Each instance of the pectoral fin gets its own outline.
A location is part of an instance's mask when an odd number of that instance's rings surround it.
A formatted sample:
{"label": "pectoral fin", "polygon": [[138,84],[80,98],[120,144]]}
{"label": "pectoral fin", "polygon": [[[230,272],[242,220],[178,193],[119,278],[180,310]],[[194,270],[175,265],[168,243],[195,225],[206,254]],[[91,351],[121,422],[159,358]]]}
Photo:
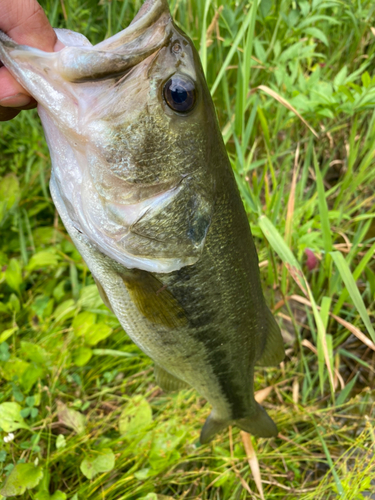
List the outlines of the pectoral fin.
{"label": "pectoral fin", "polygon": [[155,376],[156,382],[163,391],[168,392],[178,391],[190,387],[187,383],[176,377],[172,375],[158,365],[155,364],[154,369]]}
{"label": "pectoral fin", "polygon": [[156,324],[165,326],[169,328],[177,328],[187,324],[187,320],[185,312],[177,300],[167,288],[155,277],[150,273],[138,270],[134,270],[122,278],[133,302],[137,307],[141,314],[151,322]]}

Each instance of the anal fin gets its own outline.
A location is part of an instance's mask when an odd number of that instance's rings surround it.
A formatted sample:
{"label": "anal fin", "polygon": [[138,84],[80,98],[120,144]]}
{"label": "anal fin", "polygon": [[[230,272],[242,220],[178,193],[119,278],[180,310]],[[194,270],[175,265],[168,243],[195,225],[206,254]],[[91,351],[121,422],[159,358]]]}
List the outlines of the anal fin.
{"label": "anal fin", "polygon": [[163,391],[168,392],[178,391],[190,387],[187,383],[176,377],[172,375],[168,372],[159,366],[160,365],[155,364],[154,369],[155,376],[156,382]]}
{"label": "anal fin", "polygon": [[265,347],[261,356],[256,362],[256,366],[276,366],[284,360],[285,356],[284,345],[283,340],[280,329],[271,311],[267,307],[266,322],[266,330],[267,334]]}

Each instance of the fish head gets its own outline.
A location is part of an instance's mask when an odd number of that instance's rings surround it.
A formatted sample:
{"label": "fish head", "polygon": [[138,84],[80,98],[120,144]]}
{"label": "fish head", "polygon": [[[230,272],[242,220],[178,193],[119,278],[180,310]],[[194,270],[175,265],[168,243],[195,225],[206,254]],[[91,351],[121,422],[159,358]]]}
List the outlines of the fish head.
{"label": "fish head", "polygon": [[148,0],[143,5],[133,22],[123,31],[93,47],[82,35],[57,29],[58,38],[67,46],[57,53],[46,53],[29,47],[19,46],[2,34],[0,38],[0,59],[39,103],[38,108],[50,149],[53,167],[50,189],[65,226],[73,226],[105,254],[127,267],[165,273],[196,263],[202,254],[215,208],[216,151],[223,146],[213,105],[196,49],[190,39],[173,23],[166,0]]}

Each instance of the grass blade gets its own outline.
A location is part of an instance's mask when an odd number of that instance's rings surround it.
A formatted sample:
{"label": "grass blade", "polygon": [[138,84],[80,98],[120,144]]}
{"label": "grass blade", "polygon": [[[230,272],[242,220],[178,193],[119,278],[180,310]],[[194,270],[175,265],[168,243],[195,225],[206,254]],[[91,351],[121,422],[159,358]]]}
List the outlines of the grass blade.
{"label": "grass blade", "polygon": [[344,388],[339,394],[336,400],[336,406],[339,406],[345,403],[345,402],[356,383],[359,375],[359,373],[357,373],[354,377]]}
{"label": "grass blade", "polygon": [[259,464],[254,448],[252,444],[250,435],[243,431],[240,432],[246,453],[247,459],[251,470],[253,475],[254,481],[256,485],[260,495],[261,499],[264,500],[264,496],[261,478]]}
{"label": "grass blade", "polygon": [[258,0],[254,0],[251,7],[244,20],[237,34],[221,68],[217,76],[211,89],[211,95],[213,95],[217,89],[237,49],[239,44],[243,37],[246,31],[256,15]]}
{"label": "grass blade", "polygon": [[375,344],[375,332],[370,319],[367,312],[366,308],[355,281],[353,276],[347,263],[341,252],[335,252],[331,252],[331,255],[336,266],[346,287],[349,294],[356,308],[360,315],[362,320],[366,327],[370,336]]}
{"label": "grass blade", "polygon": [[320,169],[317,160],[315,150],[313,150],[313,156],[316,179],[317,188],[318,194],[318,204],[320,217],[321,227],[323,238],[324,248],[326,255],[333,250],[331,231],[329,219],[329,213],[326,198],[323,181]]}
{"label": "grass blade", "polygon": [[[360,276],[365,269],[368,264],[375,254],[375,242],[370,248],[357,266],[353,273],[353,279],[356,281]],[[338,314],[348,296],[348,290],[344,289],[341,293],[340,297],[335,306],[333,313]]]}
{"label": "grass blade", "polygon": [[272,97],[286,108],[294,113],[305,125],[313,134],[316,138],[320,138],[318,134],[309,124],[302,116],[288,101],[275,91],[269,87],[265,85],[259,85],[259,86],[251,90],[251,94],[252,93],[258,90],[261,90],[267,94]]}
{"label": "grass blade", "polygon": [[[354,335],[372,350],[375,351],[375,345],[363,332],[353,325],[347,321],[342,318],[331,312],[330,311],[330,316],[336,320],[340,324]],[[291,295],[290,298],[291,299],[308,306],[312,308],[311,302],[307,299],[298,295]],[[318,308],[319,310],[319,305]]]}
{"label": "grass blade", "polygon": [[[313,295],[309,285],[298,262],[280,234],[270,220],[264,214],[257,220],[265,236],[272,247],[279,256],[287,267],[291,275],[303,292],[310,300],[317,328],[319,340],[321,344],[321,351],[323,354],[329,377],[332,399],[334,395],[334,380],[331,366],[331,362],[328,349],[324,324]],[[323,395],[324,389],[324,370],[322,370],[322,359],[318,354],[318,361],[320,365],[320,371],[322,375],[320,378],[320,387]]]}
{"label": "grass blade", "polygon": [[344,497],[344,489],[337,473],[333,462],[328,448],[326,443],[322,435],[321,434],[320,430],[316,423],[314,418],[312,417],[313,418],[314,426],[315,426],[318,437],[322,445],[323,450],[326,456],[328,464],[330,467],[332,475],[333,475],[336,486],[338,492],[341,497]]}
{"label": "grass blade", "polygon": [[200,53],[200,57],[204,73],[206,74],[207,70],[207,19],[208,11],[210,7],[211,3],[211,0],[205,0],[204,14],[203,21],[203,25],[201,31]]}
{"label": "grass blade", "polygon": [[133,353],[129,352],[110,349],[97,348],[92,350],[93,354],[96,355],[102,356],[123,357],[130,358],[140,356],[136,353]]}

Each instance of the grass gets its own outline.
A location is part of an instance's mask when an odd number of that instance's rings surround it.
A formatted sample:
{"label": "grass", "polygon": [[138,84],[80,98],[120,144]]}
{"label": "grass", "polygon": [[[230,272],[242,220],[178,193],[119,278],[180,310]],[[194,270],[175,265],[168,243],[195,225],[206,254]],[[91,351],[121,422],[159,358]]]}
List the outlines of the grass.
{"label": "grass", "polygon": [[[1,428],[0,462],[3,485],[12,483],[22,498],[35,500],[130,499],[242,500],[247,499],[352,499],[375,498],[374,421],[375,334],[374,329],[375,273],[375,75],[375,4],[370,0],[294,1],[285,0],[252,2],[177,0],[169,4],[178,24],[191,36],[201,56],[232,165],[256,241],[265,294],[285,335],[287,357],[280,367],[256,371],[256,388],[280,430],[278,438],[246,441],[237,429],[230,430],[205,447],[198,444],[199,430],[210,410],[203,399],[192,390],[166,395],[155,385],[151,363],[128,338],[113,315],[102,304],[91,276],[60,222],[48,192],[50,160],[36,112],[23,112],[17,119],[0,125],[0,231],[0,424]],[[41,2],[53,24],[82,32],[95,43],[128,25],[141,1],[53,0]],[[14,480],[17,471],[23,471],[21,484]],[[255,470],[258,462],[261,482]]]}

